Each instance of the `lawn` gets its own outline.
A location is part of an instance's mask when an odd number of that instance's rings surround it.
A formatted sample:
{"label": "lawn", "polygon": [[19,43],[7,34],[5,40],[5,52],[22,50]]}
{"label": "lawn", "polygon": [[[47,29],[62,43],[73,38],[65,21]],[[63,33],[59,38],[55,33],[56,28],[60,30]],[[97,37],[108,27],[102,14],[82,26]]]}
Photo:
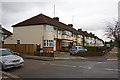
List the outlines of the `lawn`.
{"label": "lawn", "polygon": [[120,48],[118,48],[118,56],[120,59]]}

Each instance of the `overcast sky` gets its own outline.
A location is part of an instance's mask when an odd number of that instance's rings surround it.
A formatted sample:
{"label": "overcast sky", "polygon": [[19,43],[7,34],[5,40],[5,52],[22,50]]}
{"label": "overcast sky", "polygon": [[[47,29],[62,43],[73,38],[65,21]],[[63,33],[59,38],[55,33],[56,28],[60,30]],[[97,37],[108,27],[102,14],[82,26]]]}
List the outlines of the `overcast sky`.
{"label": "overcast sky", "polygon": [[99,37],[106,41],[107,39],[103,36],[106,29],[106,26],[108,22],[115,20],[117,20],[118,8],[118,1],[120,0],[6,0],[2,0],[2,3],[0,3],[0,7],[1,11],[0,12],[0,17],[2,17],[0,20],[1,23],[3,27],[13,32],[11,25],[13,25],[17,23],[39,14],[42,13],[52,18],[54,17],[54,1],[55,1],[55,16],[58,17],[59,17],[60,21],[66,24],[70,24],[72,23],[74,24],[74,28],[79,29],[77,28],[82,28],[82,29],[93,33]]}

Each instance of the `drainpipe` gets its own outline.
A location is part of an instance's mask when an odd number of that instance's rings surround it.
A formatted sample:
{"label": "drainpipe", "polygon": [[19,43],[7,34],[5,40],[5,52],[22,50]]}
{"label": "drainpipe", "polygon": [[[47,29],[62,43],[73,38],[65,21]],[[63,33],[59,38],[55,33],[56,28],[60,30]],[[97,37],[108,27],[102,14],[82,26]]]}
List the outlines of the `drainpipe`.
{"label": "drainpipe", "polygon": [[83,34],[83,47],[85,42],[84,36]]}

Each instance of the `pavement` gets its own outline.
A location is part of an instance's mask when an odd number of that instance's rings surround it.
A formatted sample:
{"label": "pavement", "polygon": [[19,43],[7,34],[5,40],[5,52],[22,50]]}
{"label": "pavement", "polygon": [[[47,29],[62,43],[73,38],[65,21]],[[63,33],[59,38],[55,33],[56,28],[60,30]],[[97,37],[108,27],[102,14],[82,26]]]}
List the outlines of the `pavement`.
{"label": "pavement", "polygon": [[23,54],[20,55],[25,59],[31,59],[40,60],[47,61],[60,60],[69,60],[82,59],[88,59],[83,57],[77,56],[72,56],[68,53],[70,52],[55,52],[55,56],[53,57],[39,56],[35,56]]}
{"label": "pavement", "polygon": [[21,78],[17,76],[10,73],[8,73],[3,71],[2,70],[1,75],[2,73],[1,80],[23,80]]}

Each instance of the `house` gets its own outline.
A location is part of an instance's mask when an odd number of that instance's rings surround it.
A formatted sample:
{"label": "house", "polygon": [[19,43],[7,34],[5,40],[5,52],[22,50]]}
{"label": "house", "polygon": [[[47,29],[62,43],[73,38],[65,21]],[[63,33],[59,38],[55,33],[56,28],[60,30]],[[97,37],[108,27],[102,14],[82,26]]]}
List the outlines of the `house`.
{"label": "house", "polygon": [[4,45],[4,40],[10,36],[12,35],[12,33],[4,28],[0,25],[0,41],[1,39],[0,43],[2,44],[3,43]]}
{"label": "house", "polygon": [[[67,51],[69,50],[69,46],[70,44],[77,45],[83,45],[85,44],[83,43],[88,40],[85,39],[85,41],[84,42],[84,37],[83,39],[84,35],[85,37],[86,38],[88,35],[86,32],[82,31],[81,31],[74,29],[72,24],[68,24],[68,25],[61,22],[60,22],[58,17],[51,18],[43,14],[40,14],[24,21],[19,23],[12,26],[13,28],[13,35],[12,35],[9,37],[5,39],[4,43],[7,44],[36,44],[41,46],[41,48],[42,48],[46,51]],[[84,43],[86,44],[88,43]]]}
{"label": "house", "polygon": [[12,26],[13,28],[13,35],[6,39],[5,40],[5,44],[36,44],[41,45],[41,49],[42,48],[46,51],[51,51],[55,50],[53,51],[59,50],[57,51],[62,50],[69,50],[69,44],[73,43],[73,40],[75,43],[75,39],[77,34],[77,30],[74,29],[72,24],[69,24],[67,25],[61,22],[59,22],[59,18],[58,17],[52,18],[49,17],[45,15],[41,14],[39,15],[38,15],[29,19]]}

